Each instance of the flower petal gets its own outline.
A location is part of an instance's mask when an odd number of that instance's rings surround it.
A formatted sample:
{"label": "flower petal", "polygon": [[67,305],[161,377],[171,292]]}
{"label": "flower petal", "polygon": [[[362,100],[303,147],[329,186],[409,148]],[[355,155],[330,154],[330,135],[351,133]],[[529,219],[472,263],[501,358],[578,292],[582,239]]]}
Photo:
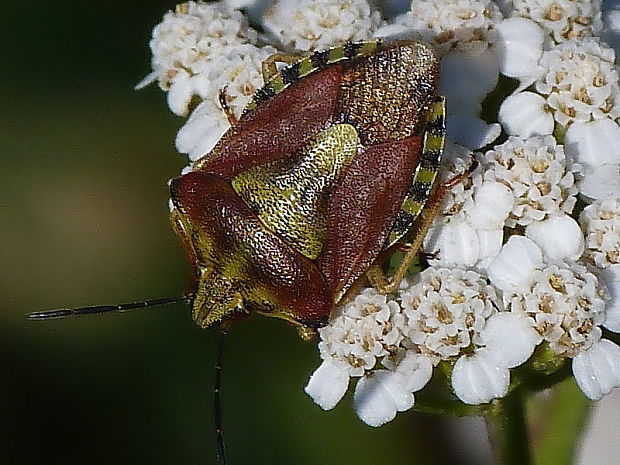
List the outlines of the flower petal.
{"label": "flower petal", "polygon": [[474,265],[477,261],[479,257],[479,251],[478,236],[475,230],[467,223],[463,221],[452,221],[450,223],[438,226],[429,237],[424,250],[435,252],[440,252],[438,257],[442,264]]}
{"label": "flower petal", "polygon": [[490,317],[487,321],[485,326],[481,332],[481,337],[488,350],[490,355],[496,359],[498,363],[509,368],[519,366],[528,360],[532,354],[535,348],[541,341],[541,337],[537,331],[533,328],[533,320],[522,314],[509,312],[502,312]]}
{"label": "flower petal", "polygon": [[543,31],[537,24],[530,20],[523,18],[518,18],[514,17],[503,21],[494,26],[499,36],[493,46],[497,55],[502,74],[512,77],[536,76],[539,71],[538,60],[541,56],[544,37]]}
{"label": "flower petal", "polygon": [[576,356],[573,360],[572,367],[575,378],[580,388],[589,399],[596,400],[600,400],[603,396],[608,394],[615,387],[620,387],[620,347],[609,340],[602,339],[585,351]]}
{"label": "flower petal", "polygon": [[583,178],[579,183],[580,193],[592,199],[596,200],[610,198],[620,198],[620,164],[603,164],[586,172]]}
{"label": "flower petal", "polygon": [[548,135],[552,133],[554,128],[554,120],[552,114],[546,110],[546,102],[544,98],[537,94],[530,92],[520,92],[506,98],[500,107],[498,118],[501,123],[508,134],[521,136],[526,139],[534,135]]}
{"label": "flower petal", "polygon": [[532,223],[526,227],[526,236],[534,241],[541,248],[543,253],[550,261],[577,260],[582,254],[584,250],[584,238],[583,233],[577,222],[571,217],[567,215],[563,215]]}
{"label": "flower petal", "polygon": [[510,380],[510,374],[508,368],[498,365],[495,359],[491,356],[487,350],[481,349],[472,356],[463,356],[458,359],[454,366],[452,374],[452,386],[457,396],[465,403],[475,405],[486,403],[495,398],[503,397],[507,392]]}
{"label": "flower petal", "polygon": [[614,264],[603,271],[600,277],[602,282],[605,284],[610,295],[610,299],[606,304],[605,312],[606,318],[603,326],[612,331],[620,333],[620,264]]}
{"label": "flower petal", "polygon": [[595,168],[605,164],[616,164],[620,163],[620,127],[615,122],[608,118],[587,122],[576,122],[571,125],[566,132],[565,139],[565,150],[567,154],[571,156],[574,161],[581,164],[586,170]]}
{"label": "flower petal", "polygon": [[441,94],[446,96],[447,100],[450,104],[449,109],[451,113],[470,113],[470,108],[479,110],[479,106],[485,98],[487,94],[493,90],[497,84],[499,72],[495,56],[488,47],[478,49],[462,50],[452,50],[441,59]]}
{"label": "flower petal", "polygon": [[428,356],[421,354],[417,354],[409,351],[397,367],[396,372],[402,375],[405,382],[405,386],[409,391],[414,392],[421,390],[431,379],[433,368],[433,360]]}
{"label": "flower petal", "polygon": [[347,390],[349,382],[349,375],[346,365],[336,363],[331,360],[325,360],[313,374],[305,388],[305,392],[313,399],[315,403],[325,410],[333,409],[342,398]]}
{"label": "flower petal", "polygon": [[498,123],[489,124],[476,116],[467,114],[450,113],[446,121],[447,133],[451,139],[455,142],[473,150],[483,147],[493,142],[501,133],[501,127]]}
{"label": "flower petal", "polygon": [[542,250],[531,240],[522,236],[512,236],[488,267],[488,275],[492,283],[499,288],[508,293],[515,292],[529,285],[533,271],[543,263],[542,258]]}
{"label": "flower petal", "polygon": [[189,154],[190,160],[196,160],[200,158],[210,151],[229,127],[228,121],[223,111],[213,102],[208,100],[199,104],[190,116],[187,121],[180,129],[177,135],[175,143],[179,152]]}
{"label": "flower petal", "polygon": [[394,419],[397,411],[403,411],[411,408],[414,404],[414,395],[404,386],[404,381],[400,375],[386,370],[376,370],[371,377],[366,376],[361,378],[357,383],[354,395],[354,404],[357,415],[367,424],[374,427],[380,426]]}
{"label": "flower petal", "polygon": [[506,186],[498,182],[491,181],[487,181],[477,188],[474,195],[474,206],[468,214],[470,223],[475,229],[494,230],[502,228],[506,219],[514,204],[515,197],[511,190]]}
{"label": "flower petal", "polygon": [[180,116],[187,116],[188,110],[188,106],[194,93],[194,87],[193,82],[187,73],[183,73],[179,72],[170,86],[167,96],[167,102],[169,107],[172,112]]}

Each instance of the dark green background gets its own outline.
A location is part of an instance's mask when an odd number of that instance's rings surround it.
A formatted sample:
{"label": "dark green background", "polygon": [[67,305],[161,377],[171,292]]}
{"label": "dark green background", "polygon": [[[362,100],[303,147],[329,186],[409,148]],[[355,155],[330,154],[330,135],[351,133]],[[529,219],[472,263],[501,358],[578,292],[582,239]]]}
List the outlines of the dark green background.
{"label": "dark green background", "polygon": [[[30,2],[5,2],[0,17],[0,157],[1,258],[0,339],[0,464],[214,464],[211,416],[211,392],[215,347],[214,333],[196,328],[185,305],[122,315],[43,322],[26,322],[23,316],[28,311],[57,307],[120,302],[180,294],[188,277],[184,254],[167,221],[167,180],[179,172],[186,160],[174,150],[173,140],[182,121],[167,110],[164,95],[155,85],[136,93],[132,86],[150,71],[148,43],[151,29],[173,2]],[[322,412],[302,390],[309,376],[319,363],[317,345],[300,342],[294,329],[283,322],[254,317],[232,328],[224,371],[224,421],[230,464],[414,464],[467,463],[447,442],[446,426],[422,414],[400,414],[396,421],[377,430],[364,425],[353,414],[350,395],[332,412]],[[463,443],[456,451],[470,448]]]}

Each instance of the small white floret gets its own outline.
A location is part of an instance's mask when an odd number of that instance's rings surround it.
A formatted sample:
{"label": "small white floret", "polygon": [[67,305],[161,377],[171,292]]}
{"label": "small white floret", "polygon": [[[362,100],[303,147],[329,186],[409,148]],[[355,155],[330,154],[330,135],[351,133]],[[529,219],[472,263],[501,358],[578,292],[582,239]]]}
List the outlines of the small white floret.
{"label": "small white floret", "polygon": [[541,70],[537,63],[542,53],[544,35],[542,29],[533,21],[523,18],[512,18],[504,20],[495,26],[498,36],[494,46],[499,62],[500,70],[504,75],[521,79],[534,78],[540,74]]}
{"label": "small white floret", "polygon": [[399,364],[395,371],[402,376],[406,387],[409,391],[414,392],[421,390],[430,380],[433,372],[433,359],[429,356],[411,351],[407,351],[404,359]]}
{"label": "small white floret", "polygon": [[502,308],[502,304],[497,295],[497,290],[487,282],[486,277],[474,271],[455,267],[448,268],[430,267],[415,275],[411,283],[406,283],[401,288],[399,296],[406,318],[402,330],[410,342],[418,346],[421,352],[432,357],[436,362],[460,355],[462,350],[479,343],[479,333],[488,318]]}
{"label": "small white floret", "polygon": [[554,120],[553,116],[549,111],[545,99],[539,95],[532,92],[522,92],[510,96],[506,98],[500,107],[498,118],[501,123],[508,134],[520,136],[524,138],[528,138],[534,135],[548,135],[552,133],[554,128]]}
{"label": "small white floret", "polygon": [[543,221],[531,223],[526,229],[526,236],[534,241],[542,250],[544,255],[549,261],[576,260],[580,257],[584,250],[584,240],[583,233],[577,222],[571,217],[567,215],[560,215]]}
{"label": "small white floret", "polygon": [[177,135],[175,143],[178,151],[189,155],[190,160],[194,161],[200,158],[210,151],[230,126],[228,121],[222,109],[212,100],[207,100],[199,104],[187,121],[180,129]]}
{"label": "small white floret", "polygon": [[171,81],[167,96],[167,103],[171,111],[175,114],[181,116],[187,116],[188,108],[191,99],[195,92],[194,85],[194,80],[185,71],[179,71],[176,77]]}
{"label": "small white floret", "polygon": [[369,39],[377,28],[383,24],[380,13],[373,8],[367,0],[350,0],[346,2],[327,0],[300,0],[293,2],[289,0],[274,0],[264,12],[263,26],[286,50],[301,51],[320,50],[328,48],[340,43],[365,40]]}
{"label": "small white floret", "polygon": [[514,10],[512,15],[519,15],[530,18],[544,28],[546,34],[551,35],[555,42],[563,42],[567,40],[584,37],[600,32],[602,28],[601,6],[602,0],[511,0],[510,2]]}
{"label": "small white floret", "polygon": [[538,136],[525,139],[514,136],[509,137],[507,141],[484,154],[484,180],[497,182],[509,188],[514,198],[514,204],[505,223],[508,227],[523,226],[549,218],[571,212],[576,202],[577,187],[575,186],[574,175],[569,169],[563,146],[556,143],[555,137],[549,135],[542,137]]}
{"label": "small white floret", "polygon": [[511,293],[526,289],[530,284],[534,270],[542,265],[542,252],[539,246],[535,244],[532,240],[522,236],[512,236],[488,267],[488,274],[490,279],[493,284],[507,293]]}
{"label": "small white floret", "polygon": [[596,201],[584,208],[580,216],[579,220],[586,236],[586,258],[600,268],[605,268],[620,263],[620,197],[616,197]]}
{"label": "small white floret", "polygon": [[452,374],[452,386],[456,395],[465,403],[475,405],[486,403],[496,398],[500,398],[506,395],[510,381],[510,373],[508,368],[498,364],[494,357],[490,355],[489,350],[481,349],[472,356],[463,356],[457,360],[454,366]]}
{"label": "small white floret", "polygon": [[581,39],[575,39],[564,42],[544,52],[539,61],[544,70],[543,74],[537,81],[535,87],[538,92],[546,96],[548,106],[553,110],[554,119],[560,126],[567,127],[572,123],[603,119],[616,119],[620,114],[619,98],[620,94],[619,77],[615,65],[614,51],[597,38],[589,37]]}
{"label": "small white floret", "polygon": [[305,388],[305,392],[313,399],[315,403],[325,410],[330,410],[334,408],[344,395],[348,387],[349,381],[349,377],[348,370],[345,364],[330,360],[325,360],[313,374]]}
{"label": "small white floret", "polygon": [[438,254],[437,258],[442,264],[447,265],[451,264],[472,266],[479,260],[479,240],[476,231],[471,225],[464,221],[457,220],[436,227],[428,237],[425,246],[425,250],[432,253],[437,252]]}
{"label": "small white floret", "polygon": [[224,3],[229,7],[233,9],[239,9],[258,6],[256,5],[264,2],[261,1],[263,0],[224,0]]}
{"label": "small white floret", "polygon": [[592,200],[599,200],[611,198],[620,198],[620,164],[604,164],[588,170],[582,174],[579,184],[579,188],[580,194]]}
{"label": "small white floret", "polygon": [[[479,260],[486,260],[487,262],[498,254],[502,247],[504,232],[503,228],[500,228],[492,230],[477,229],[476,232],[478,236],[480,252],[479,253]],[[477,266],[478,267],[482,266],[481,265],[480,261]]]}
{"label": "small white floret", "polygon": [[514,195],[508,187],[498,182],[488,181],[483,183],[475,190],[474,199],[474,207],[469,213],[469,219],[470,223],[475,229],[492,230],[502,229],[504,223],[513,207],[515,199]]}
{"label": "small white floret", "polygon": [[473,150],[483,147],[491,143],[497,139],[501,133],[501,126],[497,123],[493,123],[489,124],[475,115],[470,114],[450,113],[446,123],[446,128],[448,136],[455,142]]}
{"label": "small white floret", "polygon": [[[379,30],[378,34],[383,37],[393,35],[389,34],[409,29],[418,37],[432,44],[442,55],[454,49],[466,50],[486,46],[494,40],[495,34],[492,26],[502,18],[501,13],[495,2],[488,0],[426,0],[424,1],[412,1],[410,11],[397,17],[391,25],[387,26],[388,31]],[[398,29],[393,25],[397,25]]]}
{"label": "small white floret", "polygon": [[534,328],[534,321],[524,314],[509,312],[501,312],[488,319],[484,328],[481,332],[481,339],[486,346],[490,355],[496,359],[498,363],[509,368],[515,367],[524,363],[529,359],[537,345],[541,342],[542,338]]}
{"label": "small white floret", "polygon": [[602,332],[600,326],[605,320],[605,297],[603,289],[598,280],[586,267],[577,262],[559,262],[534,271],[532,275],[530,288],[510,297],[510,307],[513,312],[524,312],[534,320],[536,329],[557,355],[565,357],[573,357],[587,350],[600,339]]}
{"label": "small white floret", "polygon": [[567,154],[571,156],[574,161],[580,164],[587,169],[592,169],[605,164],[616,164],[620,163],[620,127],[616,122],[606,118],[598,120],[584,123],[580,122],[576,122],[569,127],[565,136],[565,145]]}
{"label": "small white floret", "polygon": [[354,404],[356,412],[360,419],[370,426],[377,427],[382,425],[394,419],[398,411],[404,411],[410,409],[414,404],[414,396],[406,387],[401,375],[385,370],[377,370],[370,376],[361,377],[357,384],[354,395]]}
{"label": "small white floret", "polygon": [[152,52],[152,72],[135,87],[140,88],[156,80],[163,90],[170,90],[168,101],[173,112],[180,115],[187,113],[187,104],[192,94],[196,93],[201,84],[192,78],[207,74],[207,70],[221,70],[221,56],[235,46],[257,42],[257,32],[248,26],[247,20],[241,12],[232,9],[221,2],[207,3],[191,1],[177,5],[174,11],[166,13],[161,23],[153,28],[152,39],[149,44]]}
{"label": "small white floret", "polygon": [[612,331],[620,333],[620,264],[614,264],[602,272],[600,278],[606,287],[609,295],[609,299],[606,304],[605,311],[605,319],[603,326]]}
{"label": "small white floret", "polygon": [[599,400],[604,396],[610,393],[613,388],[620,387],[620,347],[607,339],[602,339],[587,350],[582,352],[573,359],[572,367],[575,378],[579,386],[586,396],[593,400]]}
{"label": "small white floret", "polygon": [[462,113],[479,114],[479,106],[485,98],[497,85],[499,73],[496,57],[486,46],[479,49],[469,50],[453,50],[441,58],[441,66],[440,93],[445,96],[449,103],[449,113]]}

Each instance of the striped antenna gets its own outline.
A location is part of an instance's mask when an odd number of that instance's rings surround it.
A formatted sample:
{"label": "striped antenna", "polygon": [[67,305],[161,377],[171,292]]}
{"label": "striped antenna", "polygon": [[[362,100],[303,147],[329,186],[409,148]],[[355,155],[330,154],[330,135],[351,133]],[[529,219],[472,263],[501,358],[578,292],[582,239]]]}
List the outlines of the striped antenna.
{"label": "striped antenna", "polygon": [[141,309],[170,304],[185,301],[191,301],[193,298],[193,294],[186,294],[181,296],[156,299],[152,299],[136,302],[113,305],[88,306],[69,309],[65,308],[33,312],[26,315],[27,320],[43,320],[56,319],[74,316],[78,316],[98,314],[113,312],[123,312],[136,309]]}

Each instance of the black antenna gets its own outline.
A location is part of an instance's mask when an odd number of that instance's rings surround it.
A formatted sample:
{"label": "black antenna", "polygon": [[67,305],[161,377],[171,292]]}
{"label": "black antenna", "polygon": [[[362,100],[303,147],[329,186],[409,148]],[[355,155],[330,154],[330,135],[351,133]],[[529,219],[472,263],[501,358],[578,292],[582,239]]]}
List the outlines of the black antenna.
{"label": "black antenna", "polygon": [[221,324],[219,330],[219,336],[217,346],[217,355],[214,378],[213,418],[215,433],[215,439],[216,457],[218,465],[225,465],[226,463],[224,442],[222,426],[222,419],[221,398],[220,394],[221,388],[221,378],[223,359],[225,338],[227,334],[227,325]]}
{"label": "black antenna", "polygon": [[73,316],[77,316],[97,314],[112,312],[123,312],[135,309],[141,309],[185,301],[189,301],[193,298],[193,294],[187,294],[182,296],[165,298],[144,300],[140,302],[125,303],[114,305],[89,306],[70,309],[58,309],[43,311],[33,312],[26,315],[27,320],[42,320],[55,319]]}

